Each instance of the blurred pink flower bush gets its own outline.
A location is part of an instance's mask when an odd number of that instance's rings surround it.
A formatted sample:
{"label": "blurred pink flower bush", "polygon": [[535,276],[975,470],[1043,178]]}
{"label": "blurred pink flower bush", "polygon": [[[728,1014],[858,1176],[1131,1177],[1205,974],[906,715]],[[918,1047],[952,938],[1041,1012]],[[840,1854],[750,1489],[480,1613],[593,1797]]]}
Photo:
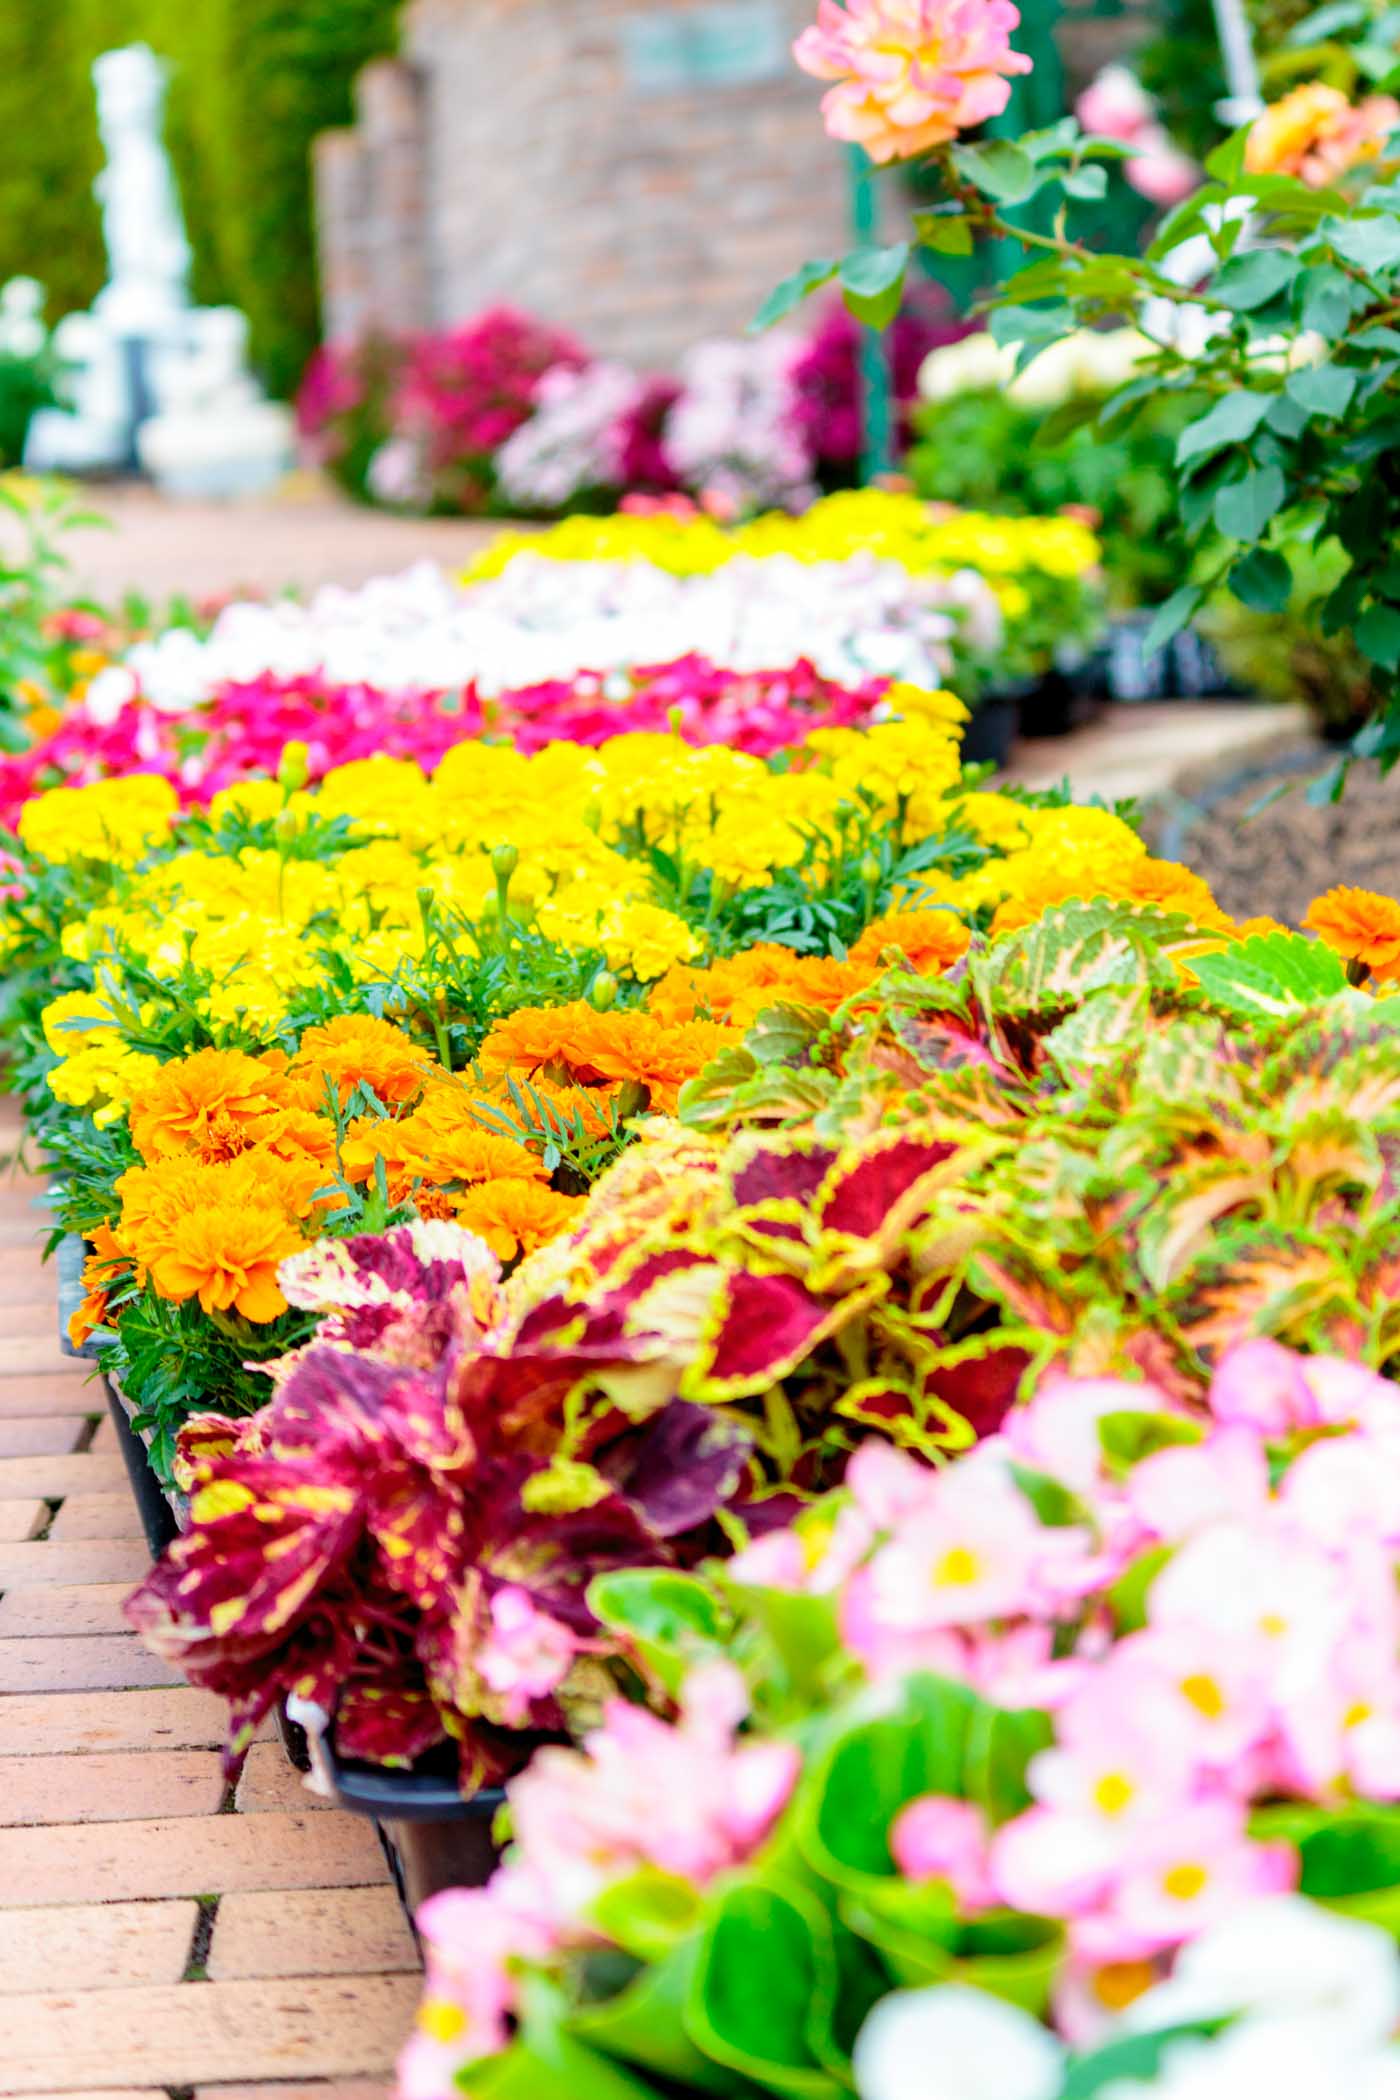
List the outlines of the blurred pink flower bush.
{"label": "blurred pink flower bush", "polygon": [[1170,207],[1191,193],[1202,177],[1192,158],[1175,146],[1159,117],[1156,102],[1129,69],[1117,64],[1105,66],[1078,99],[1074,110],[1085,131],[1133,147],[1133,155],[1123,163],[1123,174],[1130,185],[1156,205]]}
{"label": "blurred pink flower bush", "polygon": [[831,137],[862,145],[876,163],[886,163],[915,156],[1001,113],[1009,102],[1011,77],[1032,71],[1032,59],[1012,49],[1009,39],[1022,18],[1011,0],[844,0],[820,0],[817,22],[802,33],[793,49],[798,63],[807,73],[836,83],[822,100],[823,117]]}
{"label": "blurred pink flower bush", "polygon": [[[449,335],[395,341],[384,337],[316,353],[297,402],[299,425],[308,458],[332,472],[354,492],[390,508],[554,516],[577,510],[606,510],[630,498],[686,494],[716,517],[731,518],[767,508],[800,509],[819,492],[850,483],[860,452],[859,328],[838,302],[820,315],[811,333],[717,340],[695,346],[675,377],[646,375],[616,360],[591,360],[577,343],[503,308]],[[914,294],[894,326],[889,355],[904,444],[920,365],[930,351],[969,332],[939,289],[929,286]]]}
{"label": "blurred pink flower bush", "polygon": [[[794,418],[822,484],[836,487],[850,480],[860,459],[862,438],[860,361],[861,328],[838,298],[825,306],[810,337],[791,367],[790,378],[795,397]],[[930,285],[912,296],[883,339],[899,421],[898,439],[901,449],[912,439],[910,412],[919,398],[919,371],[931,352],[972,334],[975,324],[959,319],[942,288]]]}

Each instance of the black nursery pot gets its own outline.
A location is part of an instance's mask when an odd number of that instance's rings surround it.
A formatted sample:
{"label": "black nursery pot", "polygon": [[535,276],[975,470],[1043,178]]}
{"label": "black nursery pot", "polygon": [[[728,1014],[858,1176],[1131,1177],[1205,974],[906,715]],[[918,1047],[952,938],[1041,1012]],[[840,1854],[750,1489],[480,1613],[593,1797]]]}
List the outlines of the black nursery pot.
{"label": "black nursery pot", "polygon": [[150,1463],[147,1447],[131,1424],[130,1411],[118,1384],[104,1374],[103,1379],[109,1410],[142,1528],[153,1560],[157,1560],[179,1535],[181,1529],[175,1501],[162,1487]]}
{"label": "black nursery pot", "polygon": [[410,1923],[422,1901],[445,1887],[483,1887],[500,1863],[501,1849],[493,1834],[494,1820],[506,1797],[502,1788],[488,1788],[465,1800],[452,1777],[428,1771],[396,1772],[338,1758],[330,1734],[310,1740],[310,1759],[341,1808],[374,1820]]}
{"label": "black nursery pot", "polygon": [[1009,763],[1018,722],[1018,707],[1015,698],[987,697],[975,707],[963,734],[962,759],[969,764],[990,763],[1000,769]]}

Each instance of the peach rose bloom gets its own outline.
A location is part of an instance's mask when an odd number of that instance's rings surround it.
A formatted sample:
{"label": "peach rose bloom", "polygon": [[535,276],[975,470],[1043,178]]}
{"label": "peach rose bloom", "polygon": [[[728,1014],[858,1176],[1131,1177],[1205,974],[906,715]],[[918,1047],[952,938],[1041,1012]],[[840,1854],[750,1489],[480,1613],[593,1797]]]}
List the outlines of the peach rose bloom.
{"label": "peach rose bloom", "polygon": [[1400,123],[1400,104],[1387,95],[1370,96],[1354,107],[1340,91],[1319,81],[1301,86],[1265,110],[1250,129],[1244,165],[1249,173],[1294,175],[1315,188],[1325,187],[1358,163],[1378,156],[1388,133]]}
{"label": "peach rose bloom", "polygon": [[820,0],[818,20],[798,38],[793,50],[799,66],[816,77],[836,82],[821,103],[826,129],[833,138],[861,144],[876,163],[911,158],[1004,111],[1010,95],[1009,76],[1029,73],[1032,59],[1010,48],[1009,37],[1021,19],[1011,0],[844,0]]}

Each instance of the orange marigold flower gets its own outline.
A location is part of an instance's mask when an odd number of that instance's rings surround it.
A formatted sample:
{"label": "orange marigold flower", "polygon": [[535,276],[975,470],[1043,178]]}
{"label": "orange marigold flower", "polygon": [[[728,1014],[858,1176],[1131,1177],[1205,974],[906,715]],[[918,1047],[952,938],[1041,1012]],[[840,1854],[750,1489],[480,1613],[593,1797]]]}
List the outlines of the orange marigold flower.
{"label": "orange marigold flower", "polygon": [[196,1295],[205,1313],[236,1311],[257,1324],[276,1320],[288,1305],[277,1280],[279,1262],[302,1247],[304,1238],[276,1203],[257,1204],[223,1202],[192,1211],[184,1221],[177,1245],[162,1253],[151,1265],[152,1280],[161,1295],[180,1303]]}
{"label": "orange marigold flower", "polygon": [[676,965],[653,987],[647,1001],[649,1014],[660,1021],[678,1023],[704,1017],[746,1029],[763,1009],[786,999],[833,1010],[864,982],[860,971],[832,958],[800,956],[776,943],[763,943],[699,970]]}
{"label": "orange marigold flower", "polygon": [[890,913],[872,922],[850,950],[850,961],[858,967],[879,970],[883,951],[890,948],[901,950],[914,972],[929,976],[941,974],[959,960],[967,950],[971,937],[968,927],[948,910],[919,910]]}
{"label": "orange marigold flower", "polygon": [[108,1224],[98,1224],[90,1233],[91,1251],[84,1263],[82,1279],[87,1294],[68,1322],[68,1337],[74,1349],[81,1349],[92,1332],[105,1324],[111,1295],[121,1271],[131,1267],[130,1257]]}
{"label": "orange marigold flower", "polygon": [[417,1145],[407,1133],[409,1120],[367,1116],[355,1119],[349,1126],[341,1150],[341,1163],[346,1177],[354,1183],[368,1182],[375,1176],[377,1160],[383,1160],[390,1201],[399,1202],[405,1199],[421,1169],[421,1156]]}
{"label": "orange marigold flower", "polygon": [[479,1236],[504,1263],[531,1252],[568,1232],[585,1206],[586,1198],[563,1195],[534,1181],[511,1178],[490,1181],[469,1190],[456,1206],[458,1223]]}
{"label": "orange marigold flower", "polygon": [[144,1159],[151,1161],[169,1154],[192,1151],[207,1159],[228,1159],[244,1148],[246,1128],[253,1120],[274,1113],[282,1106],[284,1095],[276,1076],[257,1060],[235,1050],[205,1049],[165,1064],[132,1105],[129,1118],[132,1140]]}
{"label": "orange marigold flower", "polygon": [[542,1157],[514,1139],[479,1128],[466,1128],[439,1136],[426,1132],[422,1134],[421,1179],[433,1184],[489,1182],[501,1178],[544,1180],[548,1178]]}
{"label": "orange marigold flower", "polygon": [[289,1072],[297,1084],[297,1101],[303,1106],[314,1110],[325,1102],[324,1081],[331,1080],[343,1104],[359,1083],[367,1084],[386,1107],[403,1103],[420,1093],[433,1062],[429,1052],[392,1024],[370,1015],[342,1015],[305,1031]]}
{"label": "orange marigold flower", "polygon": [[1339,885],[1313,901],[1302,924],[1359,971],[1363,970],[1380,982],[1400,980],[1400,901],[1360,888]]}
{"label": "orange marigold flower", "polygon": [[513,1071],[531,1077],[540,1073],[556,1084],[634,1083],[646,1088],[652,1107],[673,1108],[680,1087],[739,1036],[737,1030],[712,1021],[659,1022],[653,1015],[635,1011],[599,1013],[582,1000],[557,1009],[525,1008],[497,1023],[481,1046],[480,1063],[491,1078],[502,1080]]}
{"label": "orange marigold flower", "polygon": [[286,1108],[256,1120],[248,1127],[251,1142],[286,1163],[299,1166],[313,1160],[320,1168],[332,1168],[335,1158],[335,1129],[327,1119],[300,1108]]}

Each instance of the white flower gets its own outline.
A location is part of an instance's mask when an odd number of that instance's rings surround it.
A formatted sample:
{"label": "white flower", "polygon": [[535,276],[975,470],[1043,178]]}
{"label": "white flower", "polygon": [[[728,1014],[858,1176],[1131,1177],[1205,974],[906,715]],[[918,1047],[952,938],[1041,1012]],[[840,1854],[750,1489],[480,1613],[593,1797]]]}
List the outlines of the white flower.
{"label": "white flower", "polygon": [[1336,1914],[1293,1894],[1248,1902],[1182,1950],[1171,1979],[1140,1996],[1126,2017],[1129,2027],[1149,2029],[1236,2012],[1287,2017],[1292,2023],[1312,2018],[1330,2034],[1355,2047],[1384,2041],[1400,2022],[1400,1957],[1390,1936],[1380,1927]]}
{"label": "white flower", "polygon": [[1026,2012],[1008,2002],[966,1986],[950,1985],[894,1993],[876,2006],[859,2033],[852,2056],[859,2100],[1054,2100],[1061,2090],[1064,2057],[1057,2040]]}

